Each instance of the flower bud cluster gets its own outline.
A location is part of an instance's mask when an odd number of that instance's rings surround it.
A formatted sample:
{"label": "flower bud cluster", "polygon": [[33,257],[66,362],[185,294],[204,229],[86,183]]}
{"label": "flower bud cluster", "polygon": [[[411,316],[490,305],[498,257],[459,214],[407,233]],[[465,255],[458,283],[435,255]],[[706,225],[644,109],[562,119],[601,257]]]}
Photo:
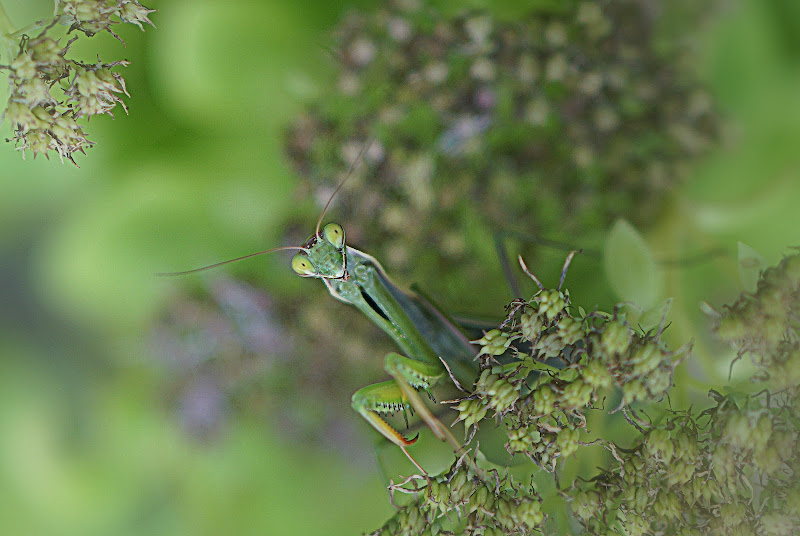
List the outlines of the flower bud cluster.
{"label": "flower bud cluster", "polygon": [[[460,401],[456,408],[466,428],[476,427],[488,412],[498,420],[509,417],[507,450],[511,453],[523,453],[543,468],[555,469],[557,461],[573,454],[580,445],[580,431],[585,428],[585,413],[612,389],[617,390],[621,408],[636,402],[660,400],[671,385],[673,369],[686,348],[673,352],[667,351],[658,334],[643,334],[631,328],[622,316],[599,313],[576,318],[570,311],[568,293],[546,288],[517,310],[520,318],[504,329],[491,330],[473,344],[481,345],[481,373],[470,396]],[[499,363],[499,356],[510,354],[509,347],[514,349],[512,362]]]}
{"label": "flower bud cluster", "polygon": [[[376,13],[351,12],[335,30],[339,93],[312,101],[287,134],[288,153],[307,182],[301,185],[303,198],[320,188],[319,177],[326,177],[331,188],[341,179],[329,172],[340,168],[344,174],[366,140],[377,138],[349,183],[337,196],[337,215],[346,228],[359,228],[358,244],[392,266],[393,273],[420,281],[437,281],[445,271],[454,289],[487,277],[479,252],[483,244],[471,242],[462,231],[473,222],[476,206],[490,229],[537,229],[542,237],[604,226],[621,215],[638,225],[648,223],[668,190],[681,182],[688,164],[720,136],[712,97],[681,66],[681,57],[656,54],[651,42],[652,14],[636,3],[582,0],[559,3],[559,10],[530,8],[525,15],[502,20],[485,11],[473,10],[459,16],[444,16],[420,2],[386,1]],[[381,207],[382,217],[374,219],[375,207]],[[647,143],[642,143],[641,132],[647,132]],[[437,256],[426,254],[435,247]]]}
{"label": "flower bud cluster", "polygon": [[532,489],[515,484],[510,477],[496,477],[485,483],[457,461],[446,474],[427,481],[421,477],[410,480],[400,486],[392,486],[393,496],[397,497],[398,493],[412,494],[413,498],[406,504],[400,507],[395,515],[386,522],[383,527],[372,533],[373,536],[407,536],[446,534],[478,534],[495,536],[508,535],[523,536],[538,532],[546,516],[542,511],[541,498]]}
{"label": "flower bud cluster", "polygon": [[87,64],[67,57],[71,46],[80,37],[74,37],[64,43],[52,36],[60,24],[90,36],[103,30],[111,31],[112,17],[141,26],[142,22],[150,23],[147,15],[152,12],[135,1],[121,0],[112,3],[95,0],[71,0],[59,2],[59,12],[50,24],[37,23],[36,28],[45,28],[36,38],[29,38],[24,30],[16,33],[22,35],[18,53],[7,66],[0,66],[9,75],[10,95],[3,118],[11,124],[17,149],[21,151],[24,158],[28,150],[35,157],[40,154],[48,156],[50,151],[55,151],[61,160],[65,158],[75,163],[72,154],[93,145],[77,120],[99,114],[111,114],[118,103],[127,111],[119,95],[128,95],[123,78],[114,68],[128,65],[127,61]]}
{"label": "flower bud cluster", "polygon": [[716,321],[714,330],[717,337],[732,346],[740,355],[749,354],[754,363],[763,372],[758,378],[768,382],[770,387],[775,390],[796,389],[800,382],[800,289],[800,253],[785,257],[776,267],[771,267],[764,271],[758,283],[756,293],[745,293],[733,304],[727,307]]}
{"label": "flower bud cluster", "polygon": [[118,23],[117,18],[122,22],[134,24],[143,30],[142,22],[155,27],[149,18],[149,14],[156,11],[145,7],[136,0],[117,0],[110,2],[103,0],[57,0],[61,11],[58,23],[68,27],[70,31],[77,30],[90,37],[102,31],[107,31],[116,38],[121,40],[111,29],[112,25]]}
{"label": "flower bud cluster", "polygon": [[[592,480],[576,486],[573,490],[572,510],[590,534],[645,534],[660,533],[702,535],[794,535],[800,525],[800,457],[798,453],[798,383],[790,378],[774,378],[774,367],[781,366],[780,350],[796,339],[797,313],[800,309],[800,256],[794,254],[763,273],[755,294],[746,294],[729,307],[716,325],[717,335],[741,352],[749,352],[754,362],[769,374],[758,375],[759,387],[769,386],[755,394],[721,394],[713,390],[708,394],[715,404],[697,415],[687,412],[673,412],[660,426],[644,425],[649,428],[632,447],[622,448],[608,444],[618,464]],[[609,345],[615,338],[617,352],[628,344],[615,327],[616,335],[607,330]],[[776,319],[781,322],[784,339],[775,338],[768,324]]]}
{"label": "flower bud cluster", "polygon": [[[797,430],[786,416],[786,408],[769,413],[763,407],[767,397],[737,403],[736,398],[716,396],[717,405],[697,416],[675,413],[660,427],[650,429],[632,449],[615,449],[618,466],[605,472],[596,484],[578,486],[573,495],[573,511],[590,534],[607,534],[618,522],[631,534],[648,534],[660,527],[671,527],[671,533],[737,535],[782,534],[768,529],[767,524],[798,527],[800,511],[797,506],[785,507],[800,498],[798,480],[786,478],[800,470],[800,458],[796,453]],[[708,420],[701,429],[697,424],[703,416]],[[753,502],[760,495],[761,503]],[[760,410],[746,409],[761,406]]]}

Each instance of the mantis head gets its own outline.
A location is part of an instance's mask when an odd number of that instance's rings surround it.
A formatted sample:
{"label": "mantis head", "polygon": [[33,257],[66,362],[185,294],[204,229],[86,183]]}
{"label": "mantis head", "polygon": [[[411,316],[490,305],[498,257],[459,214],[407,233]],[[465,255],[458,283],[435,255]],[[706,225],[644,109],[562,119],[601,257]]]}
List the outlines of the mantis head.
{"label": "mantis head", "polygon": [[342,227],[335,223],[329,223],[323,228],[321,233],[314,234],[293,258],[291,263],[294,271],[302,277],[312,277],[324,279],[347,279],[345,235]]}

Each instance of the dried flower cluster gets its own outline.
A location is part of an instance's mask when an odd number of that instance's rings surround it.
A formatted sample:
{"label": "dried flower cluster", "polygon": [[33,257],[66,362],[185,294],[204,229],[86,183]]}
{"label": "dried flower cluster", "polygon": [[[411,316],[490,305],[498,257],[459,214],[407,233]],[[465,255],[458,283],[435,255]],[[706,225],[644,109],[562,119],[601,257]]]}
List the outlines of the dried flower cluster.
{"label": "dried flower cluster", "polygon": [[[661,332],[645,333],[632,329],[623,315],[598,312],[576,317],[570,310],[568,293],[551,289],[539,291],[530,301],[517,303],[513,310],[520,313],[519,322],[504,330],[492,330],[476,343],[483,345],[479,356],[485,356],[473,394],[458,405],[459,417],[467,427],[474,426],[491,410],[497,421],[507,418],[509,438],[506,447],[510,453],[523,453],[539,466],[553,470],[558,460],[574,453],[579,446],[579,432],[586,428],[585,410],[593,408],[616,388],[620,390],[618,411],[635,402],[659,401],[671,385],[673,370],[689,347],[684,347],[674,352],[668,351],[660,338]],[[507,364],[496,363],[491,357],[503,354],[512,343],[526,351],[515,350],[513,359]]]}
{"label": "dried flower cluster", "polygon": [[604,471],[593,480],[575,486],[572,508],[590,534],[623,534],[635,536],[657,533],[689,535],[753,535],[759,534],[790,535],[800,526],[800,483],[796,477],[800,461],[796,453],[797,427],[791,421],[793,413],[790,407],[767,396],[753,397],[724,396],[712,391],[716,405],[695,416],[687,412],[674,412],[666,421],[650,429],[632,448],[615,448],[616,466]]}
{"label": "dried flower cluster", "polygon": [[[18,51],[9,64],[0,68],[6,71],[9,79],[10,96],[3,118],[12,125],[16,147],[24,157],[29,150],[35,158],[39,153],[47,156],[51,150],[56,152],[61,160],[65,158],[74,163],[73,154],[92,145],[79,121],[100,114],[112,115],[112,110],[119,104],[127,111],[120,95],[128,95],[123,77],[114,69],[128,65],[128,61],[85,63],[68,57],[71,45],[81,36],[73,37],[65,42],[52,36],[58,27],[68,26],[67,33],[76,31],[90,37],[99,32],[106,31],[118,38],[111,27],[121,21],[137,25],[143,29],[142,23],[152,24],[148,17],[153,11],[132,0],[120,0],[113,2],[98,0],[64,0],[57,3],[56,13],[51,21],[43,21],[12,35],[3,36],[7,40],[17,37]],[[28,34],[42,29],[37,37],[31,38]]]}
{"label": "dried flower cluster", "polygon": [[800,380],[800,255],[796,254],[784,258],[778,266],[769,268],[763,272],[754,294],[745,293],[735,303],[728,307],[718,320],[715,329],[717,337],[729,344],[742,356],[749,356],[761,371],[760,379],[768,382],[773,390],[797,389]]}
{"label": "dried flower cluster", "polygon": [[614,450],[619,465],[604,472],[593,481],[579,485],[572,504],[573,510],[591,534],[619,533],[636,536],[657,533],[689,535],[762,535],[790,536],[800,530],[800,457],[797,452],[800,381],[800,337],[800,255],[794,254],[763,273],[755,293],[746,293],[716,318],[715,332],[720,339],[730,344],[741,356],[748,355],[759,371],[753,378],[756,394],[734,392],[724,395],[712,390],[710,396],[715,405],[696,415],[689,412],[674,412],[662,423],[649,429],[632,448]]}
{"label": "dried flower cluster", "polygon": [[417,476],[411,477],[399,485],[389,487],[393,497],[403,494],[411,494],[413,499],[398,509],[397,513],[380,528],[371,536],[433,536],[437,534],[480,534],[484,536],[514,535],[523,536],[537,532],[545,519],[541,499],[532,487],[516,484],[511,477],[498,475],[497,471],[478,477],[460,462],[464,459],[457,461],[445,474],[430,480]]}
{"label": "dried flower cluster", "polygon": [[[793,255],[763,273],[756,293],[744,295],[717,318],[716,332],[743,354],[747,352],[761,371],[752,378],[758,393],[709,393],[713,405],[701,412],[667,410],[660,422],[642,419],[629,403],[653,403],[666,393],[679,352],[667,352],[655,334],[644,334],[630,328],[618,314],[611,315],[595,312],[575,318],[569,311],[567,293],[544,289],[530,301],[512,303],[512,313],[501,329],[489,331],[480,341],[483,372],[471,395],[459,402],[460,419],[469,426],[478,426],[490,410],[506,424],[509,453],[523,452],[542,469],[552,470],[579,449],[593,444],[602,445],[612,454],[609,465],[591,478],[579,479],[559,491],[559,497],[588,534],[638,536],[654,534],[755,536],[762,535],[790,536],[800,530],[800,457],[797,452],[800,383],[793,372],[789,378],[779,376],[800,343],[800,255]],[[540,506],[543,498],[532,489],[516,487],[508,474],[501,478],[496,471],[476,477],[457,462],[450,472],[416,489],[408,482],[423,481],[417,476],[389,490],[415,494],[377,534],[529,534],[532,530],[550,533],[542,524],[549,512]],[[585,433],[586,411],[597,410],[598,394],[613,386],[621,391],[620,404],[629,423],[635,427],[635,438],[623,447],[601,436],[590,443],[579,441],[578,432]],[[501,506],[509,499],[536,512],[535,517],[514,521],[514,506]],[[495,360],[512,352],[515,359],[502,365]],[[556,527],[557,533],[564,533],[567,527]]]}

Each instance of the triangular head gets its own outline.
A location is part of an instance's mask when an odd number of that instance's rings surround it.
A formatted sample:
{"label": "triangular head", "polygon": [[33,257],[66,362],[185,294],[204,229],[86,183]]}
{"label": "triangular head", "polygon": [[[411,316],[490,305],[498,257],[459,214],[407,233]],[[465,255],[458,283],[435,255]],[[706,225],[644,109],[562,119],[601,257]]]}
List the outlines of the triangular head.
{"label": "triangular head", "polygon": [[291,265],[294,271],[302,277],[311,277],[332,280],[348,280],[345,238],[344,229],[336,223],[329,223],[323,228],[322,232],[312,235],[302,247],[300,252],[293,257]]}

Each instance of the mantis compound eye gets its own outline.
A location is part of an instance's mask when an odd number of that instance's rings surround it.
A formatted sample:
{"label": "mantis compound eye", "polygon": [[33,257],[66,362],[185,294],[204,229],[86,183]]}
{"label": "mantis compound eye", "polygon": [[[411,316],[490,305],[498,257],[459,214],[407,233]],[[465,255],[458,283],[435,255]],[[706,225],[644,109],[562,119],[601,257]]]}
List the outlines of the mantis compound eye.
{"label": "mantis compound eye", "polygon": [[344,241],[345,237],[343,228],[339,225],[335,223],[328,223],[323,230],[323,235],[326,241],[334,245],[337,249],[341,249],[344,245]]}
{"label": "mantis compound eye", "polygon": [[314,267],[306,255],[302,253],[299,253],[293,257],[291,264],[293,270],[298,274],[302,276],[307,277],[316,275],[316,271]]}

